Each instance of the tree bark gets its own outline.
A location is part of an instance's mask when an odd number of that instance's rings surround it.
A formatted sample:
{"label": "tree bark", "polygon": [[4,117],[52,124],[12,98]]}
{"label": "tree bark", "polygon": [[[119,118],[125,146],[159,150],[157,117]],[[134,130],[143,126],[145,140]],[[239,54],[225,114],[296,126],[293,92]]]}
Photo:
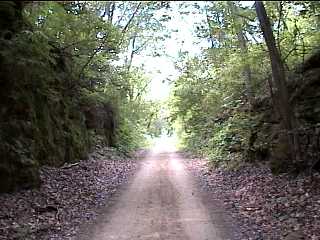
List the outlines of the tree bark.
{"label": "tree bark", "polygon": [[289,103],[289,99],[288,92],[286,84],[286,79],[284,67],[283,63],[281,59],[279,51],[277,48],[271,25],[264,6],[262,1],[255,1],[255,5],[256,11],[263,35],[268,49],[271,63],[272,73],[272,77],[274,82],[277,89],[277,100],[276,98],[277,105],[284,129],[288,135],[288,139],[289,149],[291,156],[292,160],[297,160],[299,149],[298,140],[296,134],[293,132],[294,128],[294,118],[292,110]]}

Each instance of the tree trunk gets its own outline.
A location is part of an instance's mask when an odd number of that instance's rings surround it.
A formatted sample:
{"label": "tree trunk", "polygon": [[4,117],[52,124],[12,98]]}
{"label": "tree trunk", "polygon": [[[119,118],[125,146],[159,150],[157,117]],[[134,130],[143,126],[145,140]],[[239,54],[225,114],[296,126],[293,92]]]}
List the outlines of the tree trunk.
{"label": "tree trunk", "polygon": [[137,35],[135,34],[133,37],[132,42],[132,46],[131,44],[132,50],[131,48],[130,56],[127,62],[127,69],[129,72],[132,65],[133,60],[135,52],[135,48],[136,38]]}
{"label": "tree trunk", "polygon": [[208,14],[206,9],[206,18],[209,31],[209,36],[211,44],[211,48],[214,48],[214,37],[212,33],[213,28],[212,27],[210,21],[209,15]]}
{"label": "tree trunk", "polygon": [[[247,62],[244,67],[243,74],[244,75],[246,91],[247,95],[250,105],[252,105],[254,100],[254,94],[252,86],[252,77],[250,65]],[[247,43],[243,33],[242,29],[240,29],[237,35],[241,51],[244,57],[248,52]],[[246,60],[244,59],[243,59],[244,61]]]}
{"label": "tree trunk", "polygon": [[116,3],[114,2],[106,2],[105,6],[105,10],[103,16],[101,17],[105,18],[103,17],[107,17],[107,21],[112,24],[114,12],[115,11],[115,7]]}
{"label": "tree trunk", "polygon": [[241,24],[240,28],[235,26],[237,26],[236,22],[240,20],[242,21],[243,19],[236,16],[240,16],[238,7],[233,2],[229,1],[228,4],[230,8],[231,12],[231,15],[234,15],[233,20],[237,34],[237,37],[240,48],[242,55],[243,62],[245,63],[243,71],[244,80],[247,98],[249,102],[250,106],[251,104],[251,107],[254,101],[254,94],[252,84],[252,75],[250,65],[246,62],[245,57],[248,53],[247,41],[245,37],[245,35],[242,28],[244,24]]}
{"label": "tree trunk", "polygon": [[274,82],[277,89],[277,97],[276,101],[277,105],[284,129],[287,135],[289,151],[292,160],[297,160],[299,151],[299,146],[297,136],[293,133],[294,127],[294,117],[291,108],[289,104],[289,100],[288,91],[286,85],[286,78],[283,63],[281,59],[279,51],[277,48],[271,25],[265,9],[263,3],[259,1],[255,1],[255,5],[256,11],[263,35],[268,49],[271,63],[272,73],[272,77]]}

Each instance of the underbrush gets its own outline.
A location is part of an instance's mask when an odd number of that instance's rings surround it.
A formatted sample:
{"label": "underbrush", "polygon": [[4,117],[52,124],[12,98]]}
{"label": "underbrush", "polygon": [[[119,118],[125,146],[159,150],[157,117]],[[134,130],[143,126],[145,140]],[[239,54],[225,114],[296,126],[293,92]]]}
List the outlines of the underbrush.
{"label": "underbrush", "polygon": [[215,119],[210,125],[210,126],[192,133],[183,135],[183,141],[182,148],[191,150],[194,153],[206,157],[212,167],[217,167],[236,168],[248,161],[247,157],[247,153],[250,148],[250,138],[252,130],[256,124],[256,120],[248,113],[244,112],[236,112],[233,114]]}

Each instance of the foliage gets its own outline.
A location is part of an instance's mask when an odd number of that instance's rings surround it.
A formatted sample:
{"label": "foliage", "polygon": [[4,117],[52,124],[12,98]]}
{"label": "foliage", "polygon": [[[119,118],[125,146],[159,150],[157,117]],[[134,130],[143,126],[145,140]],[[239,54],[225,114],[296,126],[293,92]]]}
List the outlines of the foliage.
{"label": "foliage", "polygon": [[163,28],[162,23],[169,19],[164,16],[154,18],[158,11],[168,6],[155,2],[41,2],[27,5],[24,11],[25,16],[32,25],[34,32],[39,32],[50,44],[61,50],[64,56],[73,62],[71,71],[73,75],[80,79],[80,87],[77,92],[84,106],[102,106],[110,103],[117,112],[116,147],[125,152],[129,152],[145,144],[145,135],[159,136],[159,130],[154,124],[159,107],[156,103],[145,100],[144,96],[148,89],[150,80],[145,77],[141,68],[132,66],[133,56],[139,54],[146,49],[146,46],[165,38],[161,32]]}
{"label": "foliage", "polygon": [[[205,20],[196,26],[194,30],[199,40],[206,40],[211,45],[202,51],[201,55],[191,57],[185,54],[179,64],[180,76],[175,82],[170,101],[171,119],[178,127],[178,132],[183,141],[184,147],[197,153],[207,156],[216,165],[236,165],[237,160],[241,159],[246,160],[246,153],[250,147],[250,138],[255,130],[260,113],[251,112],[253,104],[262,98],[270,95],[270,88],[268,80],[270,76],[270,64],[266,47],[262,40],[255,13],[252,7],[246,7],[237,1],[223,2],[212,2],[183,4],[188,11],[194,11],[203,14]],[[266,7],[272,22],[273,31],[284,62],[288,71],[295,68],[298,62],[303,62],[307,55],[319,47],[319,4],[311,2],[281,2],[267,2]],[[248,92],[251,88],[254,99],[250,102]],[[273,91],[277,91],[272,85]]]}
{"label": "foliage", "polygon": [[[250,125],[256,121],[250,110],[256,99],[267,96],[276,90],[266,80],[270,78],[270,65],[266,47],[263,41],[254,9],[244,5],[238,1],[188,2],[180,3],[179,13],[186,15],[192,13],[202,14],[205,19],[194,27],[194,32],[200,41],[205,40],[210,45],[199,55],[192,55],[185,52],[180,54],[177,64],[181,74],[174,83],[173,92],[169,103],[152,101],[145,99],[151,80],[146,76],[143,64],[139,66],[134,62],[138,55],[158,56],[166,53],[162,43],[171,33],[164,25],[170,20],[170,2],[139,2],[131,1],[115,2],[111,1],[105,2],[55,2],[29,2],[24,9],[24,17],[30,22],[29,27],[18,33],[14,40],[18,50],[24,52],[23,62],[33,61],[40,65],[51,65],[53,71],[58,72],[55,80],[48,79],[42,83],[43,76],[38,84],[50,84],[50,88],[44,88],[41,94],[46,95],[53,101],[58,101],[62,97],[69,97],[74,105],[79,101],[82,105],[101,106],[111,104],[116,111],[116,146],[124,152],[129,152],[145,144],[146,136],[158,137],[165,131],[172,132],[173,125],[177,125],[187,147],[206,155],[220,164],[231,159],[230,152],[238,144],[240,151],[246,148],[249,140]],[[297,62],[302,62],[314,50],[318,48],[319,36],[319,3],[307,2],[269,2],[265,4],[282,59],[288,71],[293,69]],[[65,81],[61,89],[54,89],[55,81]],[[15,55],[14,51],[3,50],[4,55]],[[167,110],[166,107],[170,108],[170,118]],[[171,125],[166,122],[171,118]]]}
{"label": "foliage", "polygon": [[215,124],[213,128],[214,130],[212,138],[208,142],[208,149],[203,150],[208,154],[210,160],[217,166],[220,165],[229,164],[233,161],[242,160],[242,153],[249,147],[248,140],[251,132],[253,121],[247,114],[241,113],[235,113],[235,115],[231,116],[224,122]]}

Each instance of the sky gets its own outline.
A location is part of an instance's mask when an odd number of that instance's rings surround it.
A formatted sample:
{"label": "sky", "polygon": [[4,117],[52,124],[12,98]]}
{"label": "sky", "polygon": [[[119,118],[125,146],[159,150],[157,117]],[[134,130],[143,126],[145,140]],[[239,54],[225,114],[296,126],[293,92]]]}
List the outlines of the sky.
{"label": "sky", "polygon": [[171,20],[166,25],[168,29],[177,29],[177,25],[179,31],[172,33],[172,37],[164,42],[164,46],[166,53],[171,56],[150,57],[141,55],[136,57],[133,64],[138,66],[143,62],[148,76],[152,79],[148,98],[160,100],[166,99],[169,95],[170,89],[169,83],[165,80],[168,79],[173,80],[179,77],[179,72],[175,69],[174,60],[178,57],[178,53],[180,49],[183,51],[188,51],[190,55],[200,54],[201,50],[201,46],[193,44],[196,39],[193,35],[193,27],[197,21],[198,22],[202,20],[203,16],[186,15],[182,16],[178,14],[178,3],[172,1],[171,6],[173,11],[167,14],[171,16]]}
{"label": "sky", "polygon": [[[177,25],[179,31],[172,33],[172,38],[165,40],[164,44],[166,52],[169,56],[154,57],[142,55],[136,56],[133,62],[133,65],[139,66],[143,63],[144,64],[147,76],[152,79],[150,87],[150,91],[147,98],[157,100],[164,100],[169,96],[170,90],[170,85],[166,79],[174,80],[178,78],[179,72],[174,65],[174,61],[178,56],[179,50],[188,51],[190,56],[194,56],[201,53],[201,49],[204,48],[209,47],[209,43],[205,39],[199,42],[199,39],[194,36],[194,26],[198,23],[205,19],[205,16],[198,14],[179,15],[178,12],[179,2],[171,2],[172,12],[166,12],[171,16],[171,20],[167,24],[167,28],[172,29],[177,29]],[[242,5],[247,6],[252,6],[254,2],[252,1],[241,1]],[[197,2],[200,4],[204,2]]]}

